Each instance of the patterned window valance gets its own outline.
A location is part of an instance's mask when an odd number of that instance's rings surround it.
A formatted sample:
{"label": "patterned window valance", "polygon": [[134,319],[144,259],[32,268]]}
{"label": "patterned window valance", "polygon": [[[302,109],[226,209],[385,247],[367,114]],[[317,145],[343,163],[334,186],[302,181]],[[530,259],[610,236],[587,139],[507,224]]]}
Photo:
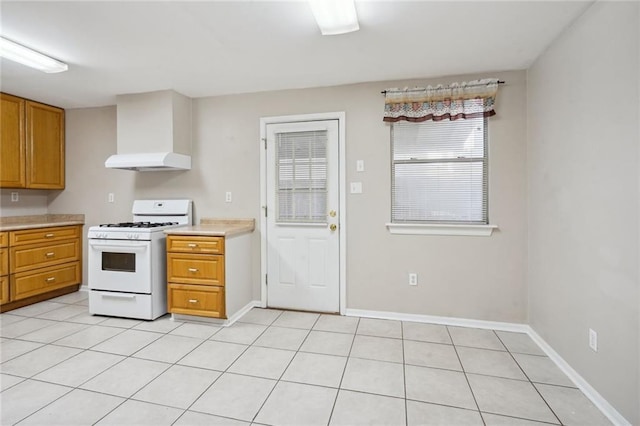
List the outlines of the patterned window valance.
{"label": "patterned window valance", "polygon": [[498,79],[492,78],[459,83],[453,83],[447,86],[439,85],[434,87],[406,89],[402,90],[393,88],[385,90],[385,108],[383,121],[394,122],[403,120],[417,122],[431,120],[438,121],[446,119],[454,120],[462,118],[489,117],[495,115],[494,104],[498,86]]}

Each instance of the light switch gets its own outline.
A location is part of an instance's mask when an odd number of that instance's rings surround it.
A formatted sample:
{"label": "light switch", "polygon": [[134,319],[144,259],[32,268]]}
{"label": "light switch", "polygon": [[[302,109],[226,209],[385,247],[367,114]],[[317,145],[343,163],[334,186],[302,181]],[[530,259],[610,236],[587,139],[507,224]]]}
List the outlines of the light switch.
{"label": "light switch", "polygon": [[362,172],[365,170],[364,165],[364,160],[357,160],[356,165],[356,171],[358,172]]}
{"label": "light switch", "polygon": [[225,194],[225,202],[229,203],[232,202],[232,192],[228,191]]}
{"label": "light switch", "polygon": [[363,192],[362,189],[362,182],[351,182],[350,187],[350,192],[353,194],[359,194]]}

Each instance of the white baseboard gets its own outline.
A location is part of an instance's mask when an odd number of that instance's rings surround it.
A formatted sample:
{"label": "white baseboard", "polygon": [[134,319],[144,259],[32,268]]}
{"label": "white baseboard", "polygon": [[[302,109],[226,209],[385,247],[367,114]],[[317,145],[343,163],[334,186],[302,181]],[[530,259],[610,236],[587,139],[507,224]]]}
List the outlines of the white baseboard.
{"label": "white baseboard", "polygon": [[524,333],[530,336],[533,340],[547,355],[574,383],[585,395],[614,425],[623,426],[631,426],[631,424],[577,372],[543,339],[527,324],[487,321],[461,318],[411,314],[382,311],[376,311],[353,309],[346,309],[345,315],[370,318],[396,320],[475,328]]}
{"label": "white baseboard", "polygon": [[248,312],[253,308],[256,307],[260,307],[262,303],[260,300],[253,300],[239,310],[226,321],[229,323],[224,325],[230,325],[234,323]]}
{"label": "white baseboard", "polygon": [[527,333],[530,328],[527,324],[488,321],[460,318],[413,314],[399,313],[383,311],[374,311],[354,309],[346,309],[345,315],[372,318],[429,323],[443,325],[489,329],[503,331]]}
{"label": "white baseboard", "polygon": [[615,425],[624,426],[631,426],[631,423],[626,420],[619,412],[576,371],[541,337],[529,326],[527,326],[528,330],[527,333],[532,339],[547,355],[574,383],[597,408]]}
{"label": "white baseboard", "polygon": [[181,321],[199,323],[203,323],[225,327],[232,325],[234,323],[254,307],[259,307],[262,303],[259,301],[254,301],[256,300],[250,302],[238,311],[228,319],[221,319],[213,318],[191,315],[175,314],[171,314],[171,319]]}

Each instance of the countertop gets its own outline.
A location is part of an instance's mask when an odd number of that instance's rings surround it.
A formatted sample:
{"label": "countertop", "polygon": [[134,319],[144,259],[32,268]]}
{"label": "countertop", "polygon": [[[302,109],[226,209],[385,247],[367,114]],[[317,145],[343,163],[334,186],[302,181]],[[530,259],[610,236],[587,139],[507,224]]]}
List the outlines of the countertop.
{"label": "countertop", "polygon": [[83,225],[85,222],[85,218],[84,214],[47,214],[45,215],[16,216],[0,217],[0,231],[10,231],[48,227],[78,225]]}
{"label": "countertop", "polygon": [[169,235],[181,235],[204,236],[218,236],[229,237],[246,233],[250,233],[254,231],[255,227],[255,219],[218,219],[202,218],[199,225],[179,227],[168,229],[163,232]]}

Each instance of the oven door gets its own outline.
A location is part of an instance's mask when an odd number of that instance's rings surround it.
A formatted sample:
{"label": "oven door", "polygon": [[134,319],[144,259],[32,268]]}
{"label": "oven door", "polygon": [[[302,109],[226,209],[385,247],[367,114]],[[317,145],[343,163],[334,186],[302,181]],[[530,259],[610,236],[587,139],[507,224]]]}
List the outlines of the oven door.
{"label": "oven door", "polygon": [[89,288],[94,290],[116,291],[134,293],[151,293],[151,241],[110,240],[89,239],[88,272]]}

